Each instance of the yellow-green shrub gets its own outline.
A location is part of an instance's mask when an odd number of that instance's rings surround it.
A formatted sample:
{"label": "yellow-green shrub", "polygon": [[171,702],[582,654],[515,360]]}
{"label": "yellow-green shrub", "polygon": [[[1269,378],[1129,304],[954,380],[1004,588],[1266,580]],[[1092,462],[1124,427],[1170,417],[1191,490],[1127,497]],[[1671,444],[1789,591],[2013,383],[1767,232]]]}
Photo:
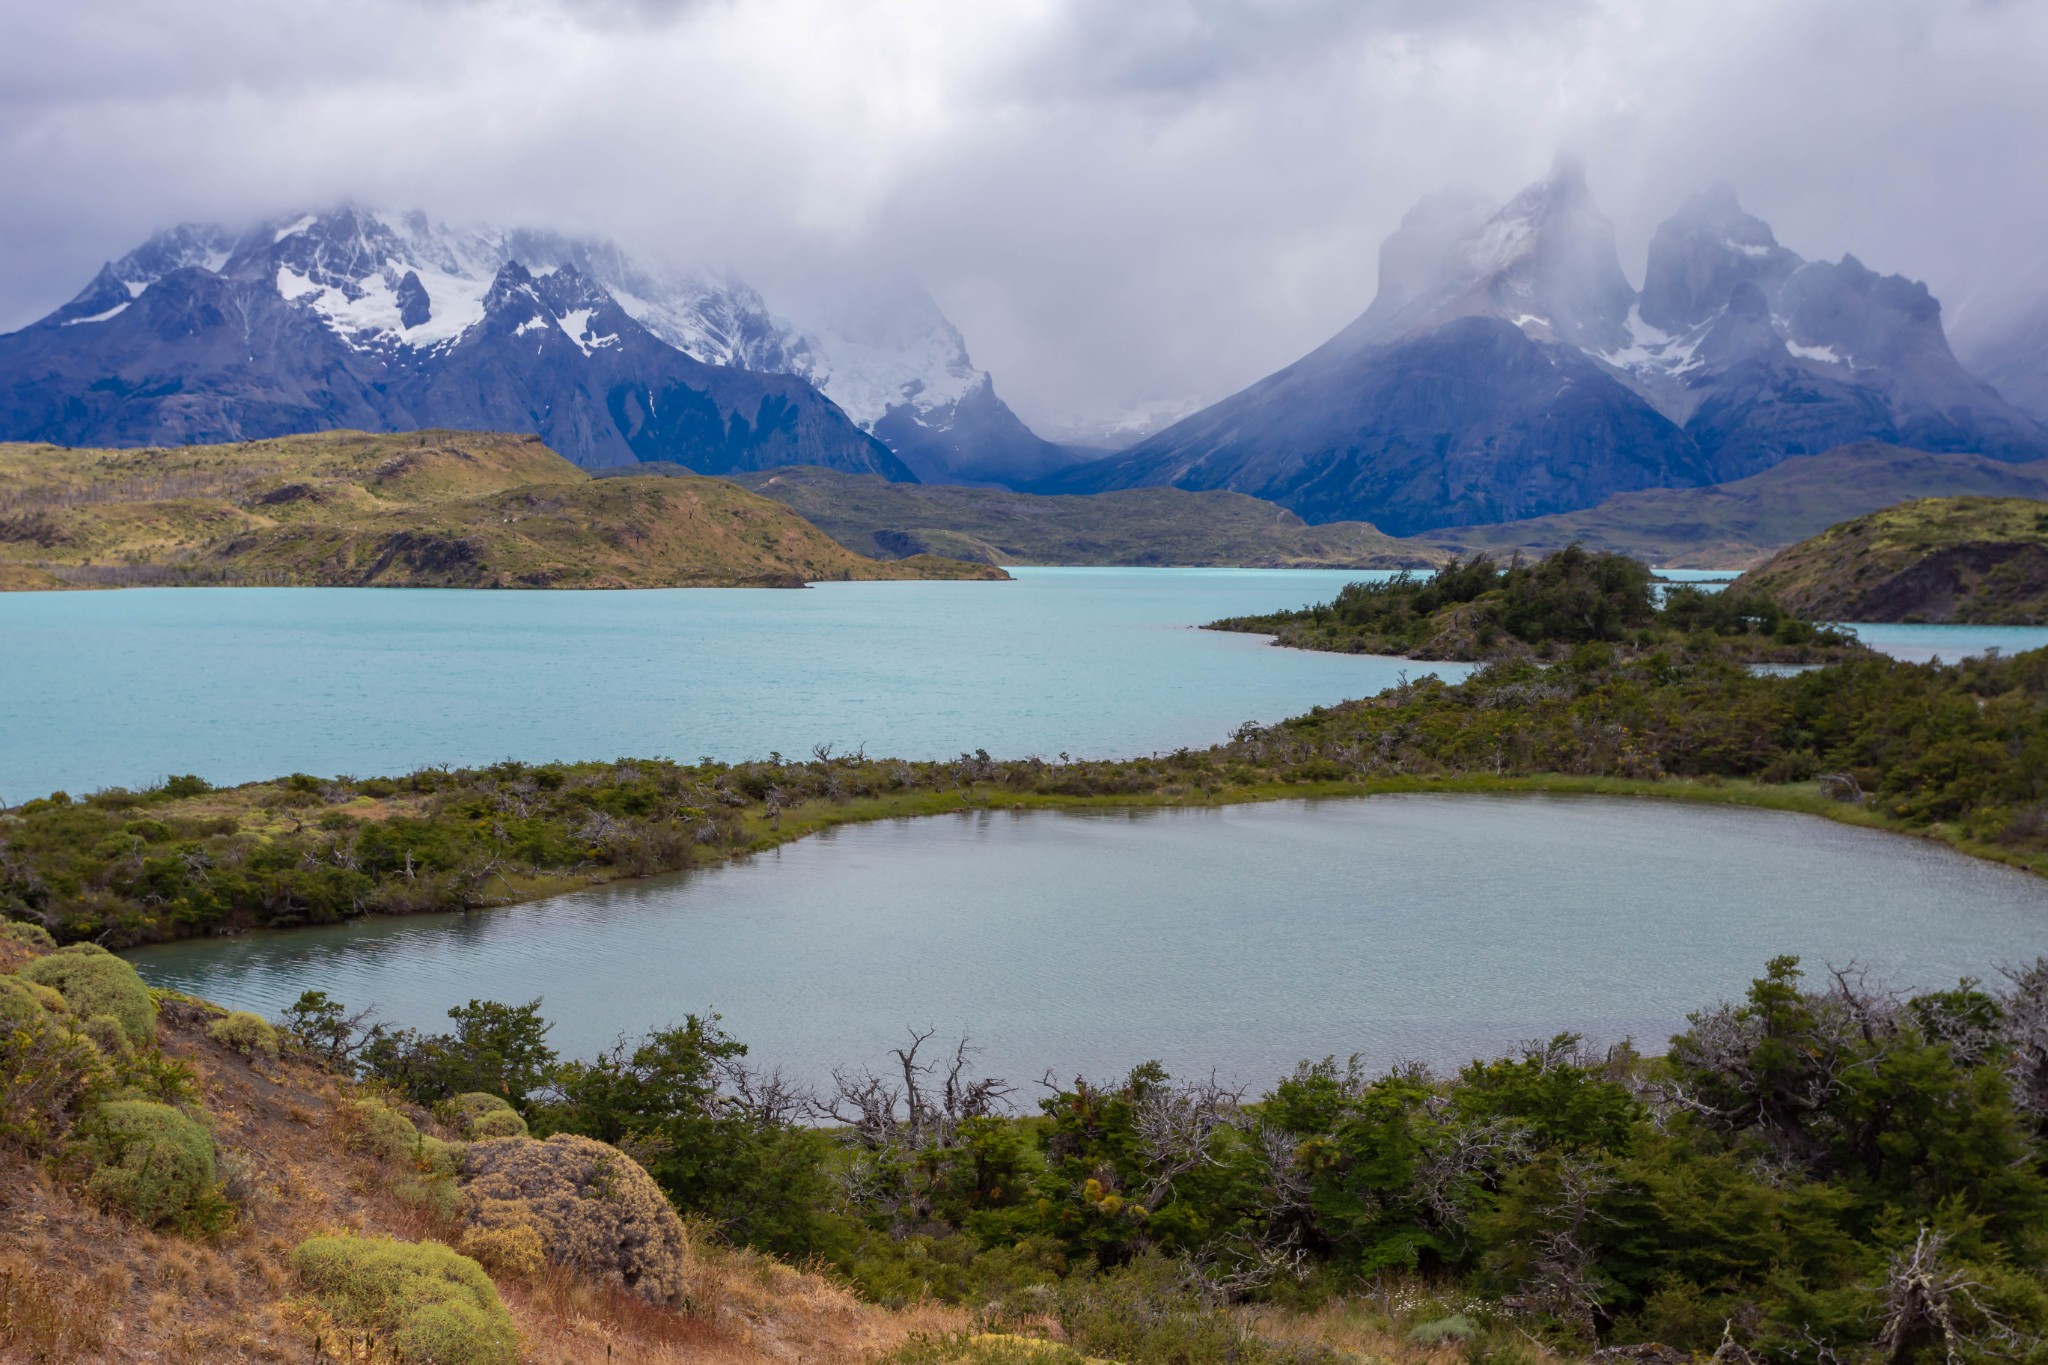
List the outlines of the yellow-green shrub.
{"label": "yellow-green shrub", "polygon": [[467,1140],[528,1136],[528,1127],[523,1119],[503,1097],[485,1092],[473,1092],[459,1095],[437,1107],[437,1116]]}
{"label": "yellow-green shrub", "polygon": [[34,949],[44,952],[54,951],[58,945],[47,930],[38,925],[20,921],[0,920],[0,936]]}
{"label": "yellow-green shrub", "polygon": [[209,1026],[208,1037],[249,1058],[260,1056],[275,1061],[279,1055],[279,1038],[274,1027],[258,1015],[245,1011],[233,1011]]}
{"label": "yellow-green shrub", "polygon": [[528,1223],[497,1227],[471,1227],[462,1234],[457,1248],[491,1270],[503,1274],[528,1277],[538,1274],[545,1264],[546,1254],[537,1230]]}
{"label": "yellow-green shrub", "polygon": [[381,1099],[367,1097],[344,1104],[343,1145],[401,1165],[401,1174],[391,1182],[393,1190],[406,1203],[431,1205],[444,1214],[454,1214],[459,1196],[454,1180],[461,1162],[461,1147],[421,1133],[410,1118]]}
{"label": "yellow-green shrub", "polygon": [[105,1058],[95,1043],[75,1031],[60,997],[47,987],[0,974],[0,1140],[37,1150],[53,1142],[69,1128],[80,1108],[113,1078]]}
{"label": "yellow-green shrub", "polygon": [[157,1008],[145,984],[131,965],[94,944],[73,944],[23,965],[17,974],[25,980],[52,987],[62,995],[71,1012],[82,1018],[106,1014],[116,1020],[132,1045],[142,1046],[154,1041]]}
{"label": "yellow-green shrub", "polygon": [[78,1125],[74,1134],[76,1149],[88,1164],[87,1191],[149,1227],[185,1222],[201,1212],[215,1190],[215,1164],[212,1137],[202,1125],[170,1105],[138,1100],[118,1100],[97,1105]]}
{"label": "yellow-green shrub", "polygon": [[647,1172],[615,1147],[586,1137],[560,1133],[548,1139],[513,1138],[473,1143],[465,1153],[462,1216],[471,1229],[532,1228],[550,1260],[594,1279],[613,1281],[655,1304],[679,1303],[687,1292],[686,1237],[678,1216]]}
{"label": "yellow-green shrub", "polygon": [[491,1281],[476,1262],[434,1242],[408,1243],[382,1238],[327,1236],[304,1241],[292,1254],[294,1272],[341,1326],[374,1332],[399,1359],[417,1365],[514,1365],[518,1358],[518,1334]]}

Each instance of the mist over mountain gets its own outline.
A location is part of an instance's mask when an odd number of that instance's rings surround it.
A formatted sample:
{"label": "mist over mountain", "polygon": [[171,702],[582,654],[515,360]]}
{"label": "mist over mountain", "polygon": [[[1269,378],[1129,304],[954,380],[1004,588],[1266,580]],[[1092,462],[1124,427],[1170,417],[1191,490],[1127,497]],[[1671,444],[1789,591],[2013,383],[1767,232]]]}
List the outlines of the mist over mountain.
{"label": "mist over mountain", "polygon": [[1786,458],[1863,440],[2021,461],[2048,457],[2048,429],[1960,367],[1942,330],[1939,305],[1923,284],[1870,271],[1854,257],[1809,263],[1784,246],[1721,185],[1693,197],[1654,233],[1641,292],[1622,273],[1611,226],[1592,199],[1579,164],[1568,158],[1501,207],[1470,190],[1448,190],[1421,200],[1381,248],[1379,292],[1363,315],[1305,358],[1123,452],[1045,481],[1047,492],[1163,485],[1237,491],[1279,502],[1312,521],[1363,519],[1400,534],[1588,508],[1613,492],[1719,482],[1756,473]]}
{"label": "mist over mountain", "polygon": [[345,426],[387,431],[432,426],[534,431],[579,464],[602,467],[642,460],[674,461],[709,473],[803,462],[893,478],[996,483],[1047,476],[1076,457],[1031,433],[997,397],[989,375],[973,366],[958,332],[923,292],[908,284],[849,300],[812,329],[778,316],[744,280],[645,264],[609,243],[529,230],[454,230],[417,213],[378,213],[351,207],[266,225],[246,233],[197,224],[165,231],[102,270],[77,297],[30,327],[0,339],[0,438],[76,444],[138,444],[228,440]]}
{"label": "mist over mountain", "polygon": [[2044,422],[2048,422],[2048,264],[2025,281],[2004,287],[1980,306],[1974,303],[1957,328],[1956,351],[1971,371],[1988,382],[2017,407]]}

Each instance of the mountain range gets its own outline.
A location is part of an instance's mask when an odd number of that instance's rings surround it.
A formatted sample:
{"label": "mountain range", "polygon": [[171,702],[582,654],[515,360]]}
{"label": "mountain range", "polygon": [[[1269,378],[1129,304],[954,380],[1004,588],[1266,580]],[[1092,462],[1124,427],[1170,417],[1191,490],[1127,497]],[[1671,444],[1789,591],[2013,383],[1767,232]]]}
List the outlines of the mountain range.
{"label": "mountain range", "polygon": [[248,439],[342,427],[391,432],[432,426],[531,432],[586,468],[668,460],[708,473],[802,463],[902,480],[989,482],[1045,477],[1078,457],[1034,435],[997,396],[989,375],[972,364],[959,333],[920,289],[904,283],[840,302],[808,329],[780,317],[743,280],[648,265],[612,244],[529,230],[455,229],[414,214],[347,208],[297,215],[244,232],[195,224],[165,231],[102,270],[76,298],[35,324],[0,338],[0,438],[74,445],[148,445]]}
{"label": "mountain range", "polygon": [[1641,291],[1622,273],[1611,225],[1595,205],[1578,163],[1562,158],[1551,174],[1500,206],[1472,190],[1444,190],[1419,202],[1381,249],[1379,291],[1366,312],[1309,356],[1118,454],[1064,471],[1035,486],[1038,492],[1085,492],[1158,485],[1243,492],[1282,504],[1311,522],[1361,518],[1395,534],[1514,520],[1589,507],[1620,491],[1715,484],[1752,475],[1784,460],[1863,440],[2023,462],[2048,457],[2048,428],[1964,370],[1948,347],[1937,302],[1922,284],[1872,271],[1856,260],[1805,262],[1721,185],[1694,197],[1654,233]]}

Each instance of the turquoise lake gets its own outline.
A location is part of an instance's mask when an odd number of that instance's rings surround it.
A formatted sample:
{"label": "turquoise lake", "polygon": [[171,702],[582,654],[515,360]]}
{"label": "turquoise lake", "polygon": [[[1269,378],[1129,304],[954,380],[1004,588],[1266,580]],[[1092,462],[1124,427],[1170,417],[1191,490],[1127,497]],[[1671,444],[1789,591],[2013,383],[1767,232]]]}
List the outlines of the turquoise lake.
{"label": "turquoise lake", "polygon": [[[1120,756],[1217,742],[1244,720],[1270,721],[1387,687],[1405,673],[1462,676],[1462,666],[1274,649],[1259,637],[1192,630],[1209,619],[1320,602],[1363,574],[1353,571],[1035,568],[1006,583],[830,583],[803,591],[494,592],[368,589],[166,589],[0,595],[0,804],[64,790],[143,785],[186,771],[225,784],[291,773],[382,775],[431,764],[637,756],[749,758],[826,743],[904,757],[948,757],[983,747],[998,756]],[[2048,632],[1933,626],[1866,627],[1878,646],[1914,658],[2048,644]]]}
{"label": "turquoise lake", "polygon": [[1270,721],[1394,684],[1402,672],[1462,675],[1461,667],[1273,649],[1264,638],[1191,630],[1209,619],[1324,601],[1359,572],[1029,568],[1000,583],[826,583],[804,591],[699,589],[610,592],[215,588],[0,594],[0,804],[62,790],[144,785],[188,771],[223,785],[296,771],[367,776],[438,764],[639,756],[744,758],[806,753],[817,743],[918,759],[972,752],[1112,757],[1218,742],[1244,720]]}
{"label": "turquoise lake", "polygon": [[1376,1066],[1414,1057],[1445,1066],[1567,1029],[1659,1050],[1688,1011],[1737,994],[1775,953],[1801,953],[1812,969],[1858,962],[1898,987],[1937,987],[2048,951],[2048,880],[1960,856],[1934,843],[1799,816],[1639,799],[1406,794],[1359,800],[1129,813],[978,813],[841,828],[735,865],[601,888],[501,910],[380,920],[141,949],[128,954],[148,979],[271,1015],[314,986],[402,1025],[446,1028],[445,1009],[473,997],[543,1002],[559,1050],[580,1055],[696,1011],[716,1010],[757,1060],[815,1082],[835,1065],[873,1063],[912,1026],[974,1037],[989,1071],[1015,1081],[1112,1075],[1151,1057],[1173,1068],[1267,1084],[1301,1059],[1358,1052]]}

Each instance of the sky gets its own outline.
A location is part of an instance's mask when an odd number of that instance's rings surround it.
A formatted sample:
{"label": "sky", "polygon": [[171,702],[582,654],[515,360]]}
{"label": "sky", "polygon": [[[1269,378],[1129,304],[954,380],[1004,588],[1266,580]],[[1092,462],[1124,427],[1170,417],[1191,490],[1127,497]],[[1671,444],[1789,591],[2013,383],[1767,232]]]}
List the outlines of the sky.
{"label": "sky", "polygon": [[1653,228],[1691,192],[1723,179],[1797,251],[1925,278],[1964,328],[2008,302],[2015,278],[2048,275],[2048,4],[2024,0],[496,0],[0,0],[0,330],[23,325],[78,292],[99,264],[178,220],[240,223],[348,199],[450,218],[595,233],[680,262],[734,269],[791,304],[833,277],[910,273],[925,284],[1018,413],[1052,435],[1080,437],[1137,405],[1188,405],[1223,397],[1317,345],[1371,302],[1378,244],[1422,193],[1459,181],[1505,199],[1566,151],[1582,158],[1636,283]]}

